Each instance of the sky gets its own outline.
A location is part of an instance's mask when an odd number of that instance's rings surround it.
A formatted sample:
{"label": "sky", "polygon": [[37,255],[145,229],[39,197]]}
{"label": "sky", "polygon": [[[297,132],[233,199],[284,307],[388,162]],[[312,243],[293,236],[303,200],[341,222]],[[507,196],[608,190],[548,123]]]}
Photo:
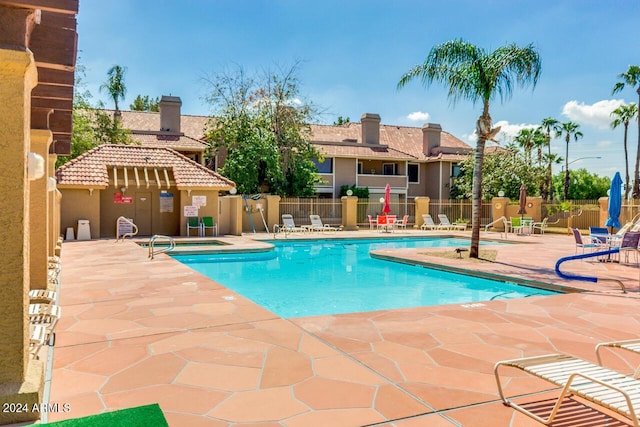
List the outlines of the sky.
{"label": "sky", "polygon": [[[630,65],[640,65],[640,45],[638,41],[639,0],[331,0],[81,0],[78,18],[78,63],[86,69],[84,80],[94,102],[102,100],[109,109],[114,105],[98,87],[107,80],[107,69],[116,64],[126,67],[127,98],[120,104],[126,108],[138,94],[154,97],[165,95],[181,96],[183,114],[210,115],[212,108],[205,100],[209,90],[206,79],[239,66],[248,74],[290,66],[299,61],[300,98],[318,106],[322,112],[317,123],[332,124],[339,115],[358,122],[363,113],[379,113],[383,124],[421,127],[423,123],[440,123],[443,129],[473,146],[475,124],[482,106],[463,100],[453,104],[447,97],[447,88],[436,83],[426,88],[417,80],[397,90],[398,79],[414,65],[421,64],[432,47],[452,39],[462,39],[489,51],[512,42],[522,47],[532,43],[539,51],[543,68],[536,88],[515,88],[511,99],[491,101],[491,113],[494,123],[503,127],[496,139],[505,145],[523,127],[534,126],[547,117],[579,123],[583,138],[569,144],[569,169],[583,168],[609,178],[618,170],[624,179],[623,130],[610,130],[610,112],[622,103],[638,102],[638,96],[631,86],[612,96],[612,88]],[[629,133],[629,170],[633,178],[638,137],[637,123],[631,123]],[[565,140],[553,139],[552,151],[565,158]]]}

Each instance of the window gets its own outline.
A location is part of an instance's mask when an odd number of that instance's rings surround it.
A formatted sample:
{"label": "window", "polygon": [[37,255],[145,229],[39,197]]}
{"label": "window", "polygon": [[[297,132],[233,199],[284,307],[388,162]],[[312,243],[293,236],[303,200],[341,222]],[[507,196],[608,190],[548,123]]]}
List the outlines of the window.
{"label": "window", "polygon": [[332,173],[333,171],[333,159],[331,158],[326,158],[321,163],[318,159],[314,159],[313,161],[316,166],[318,173]]}
{"label": "window", "polygon": [[419,165],[417,164],[408,164],[408,182],[411,183],[419,183]]}
{"label": "window", "polygon": [[357,174],[363,174],[363,164],[362,162],[358,162],[357,165]]}
{"label": "window", "polygon": [[395,175],[396,173],[396,164],[392,163],[386,163],[384,164],[383,165],[383,175]]}
{"label": "window", "polygon": [[451,176],[452,178],[456,178],[460,175],[461,169],[460,171],[460,166],[456,164],[452,164],[451,172]]}

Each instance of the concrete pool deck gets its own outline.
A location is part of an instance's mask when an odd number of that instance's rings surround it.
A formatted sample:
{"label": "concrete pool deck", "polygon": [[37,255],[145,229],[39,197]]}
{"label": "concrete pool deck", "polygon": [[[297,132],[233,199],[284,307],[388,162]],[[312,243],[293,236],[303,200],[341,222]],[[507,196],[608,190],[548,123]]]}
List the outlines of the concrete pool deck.
{"label": "concrete pool deck", "polygon": [[[623,295],[615,283],[592,283],[560,281],[552,271],[557,258],[575,253],[573,237],[556,235],[508,238],[513,245],[490,246],[498,252],[494,263],[431,257],[426,249],[401,249],[385,255],[525,279],[580,287],[589,292],[517,299],[293,319],[283,319],[163,254],[148,261],[147,250],[132,242],[116,243],[112,240],[64,243],[62,254],[63,271],[60,298],[63,316],[57,328],[49,402],[69,403],[71,412],[47,414],[49,421],[78,417],[110,410],[158,402],[171,426],[436,426],[536,426],[540,424],[500,404],[492,369],[497,360],[561,352],[596,361],[594,347],[599,342],[640,337],[638,268],[633,264],[574,261],[565,270],[621,279],[630,291]],[[548,386],[515,372],[507,382],[505,393],[533,402],[541,413],[549,409]],[[562,413],[573,420],[571,426],[604,425],[609,415],[573,400]],[[640,357],[609,353],[604,359],[609,366],[631,373]],[[342,232],[315,237],[381,237],[375,232]],[[240,244],[251,247],[249,238],[223,238]],[[406,232],[395,236],[432,236],[436,233]],[[610,418],[607,425],[631,425]]]}

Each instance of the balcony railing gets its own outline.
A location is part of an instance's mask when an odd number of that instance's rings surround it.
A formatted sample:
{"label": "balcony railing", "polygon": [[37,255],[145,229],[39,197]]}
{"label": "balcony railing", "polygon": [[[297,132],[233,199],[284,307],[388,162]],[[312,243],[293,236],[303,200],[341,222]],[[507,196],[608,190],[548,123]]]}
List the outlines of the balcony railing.
{"label": "balcony railing", "polygon": [[388,184],[393,188],[407,189],[407,180],[408,180],[406,175],[384,175],[362,174],[357,174],[357,187],[384,188]]}

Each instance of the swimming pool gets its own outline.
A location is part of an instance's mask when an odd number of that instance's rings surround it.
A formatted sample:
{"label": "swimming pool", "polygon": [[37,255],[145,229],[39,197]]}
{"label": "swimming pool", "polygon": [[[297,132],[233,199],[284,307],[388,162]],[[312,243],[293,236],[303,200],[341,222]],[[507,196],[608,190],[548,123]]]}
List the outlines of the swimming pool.
{"label": "swimming pool", "polygon": [[469,246],[468,240],[456,238],[422,238],[418,239],[369,239],[298,241],[274,241],[275,248],[268,252],[233,254],[175,254],[174,258],[203,274],[285,318],[370,311],[458,303],[470,303],[498,298],[514,298],[535,295],[549,295],[555,292],[514,284],[370,258],[369,252],[377,249],[394,248],[445,247]]}

